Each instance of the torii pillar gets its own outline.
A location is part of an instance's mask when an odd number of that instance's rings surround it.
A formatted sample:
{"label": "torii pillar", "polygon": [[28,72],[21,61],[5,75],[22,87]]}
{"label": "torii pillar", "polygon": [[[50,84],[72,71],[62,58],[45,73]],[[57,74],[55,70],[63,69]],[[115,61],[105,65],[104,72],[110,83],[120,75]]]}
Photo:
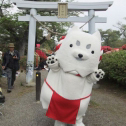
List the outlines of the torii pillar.
{"label": "torii pillar", "polygon": [[[32,83],[33,79],[33,75],[34,63],[34,59],[35,45],[36,31],[36,21],[32,16],[30,17],[29,28],[28,43],[28,48],[27,63],[27,68],[26,72],[27,70],[26,79],[26,83]],[[30,11],[30,15],[31,14],[35,16],[37,15],[36,9],[31,9]]]}
{"label": "torii pillar", "polygon": [[[91,22],[90,20],[88,24],[89,33],[92,34],[95,32],[95,18],[92,18]],[[95,15],[95,11],[93,10],[89,10],[88,13],[88,15],[90,18],[94,16]]]}

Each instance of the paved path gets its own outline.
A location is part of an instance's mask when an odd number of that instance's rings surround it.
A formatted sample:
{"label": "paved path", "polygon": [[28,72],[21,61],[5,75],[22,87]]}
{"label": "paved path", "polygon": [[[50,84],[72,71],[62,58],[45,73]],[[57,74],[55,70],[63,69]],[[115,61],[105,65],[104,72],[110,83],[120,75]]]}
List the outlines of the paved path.
{"label": "paved path", "polygon": [[[53,126],[54,122],[53,120],[46,117],[45,115],[46,111],[42,109],[41,103],[36,103],[35,100],[35,87],[25,87],[21,86],[21,82],[25,81],[25,74],[21,74],[17,79],[17,80],[15,84],[15,88],[12,93],[8,94],[6,92],[6,85],[4,81],[2,85],[3,87],[3,92],[6,97],[5,107],[2,111],[4,115],[5,116],[0,116],[0,126]],[[108,91],[101,88],[97,89],[93,89],[92,98],[86,116],[83,120],[86,126],[126,126],[126,99],[118,97],[113,93]],[[48,73],[46,71],[42,71],[42,82]]]}

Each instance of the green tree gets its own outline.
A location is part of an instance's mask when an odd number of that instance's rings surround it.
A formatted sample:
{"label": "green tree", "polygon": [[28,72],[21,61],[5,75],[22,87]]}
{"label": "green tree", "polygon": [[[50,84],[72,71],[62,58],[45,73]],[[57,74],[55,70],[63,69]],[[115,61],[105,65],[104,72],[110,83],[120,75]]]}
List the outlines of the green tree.
{"label": "green tree", "polygon": [[21,55],[24,55],[24,51],[26,46],[25,46],[27,41],[28,31],[28,23],[26,22],[18,22],[18,16],[23,14],[22,13],[22,12],[17,13],[13,14],[10,13],[8,9],[9,9],[13,8],[13,4],[9,4],[4,0],[3,0],[1,5],[0,8],[0,44],[5,46],[0,46],[5,48],[2,48],[2,51],[5,51],[7,48],[8,43],[12,42],[15,43],[15,48],[19,51]]}
{"label": "green tree", "polygon": [[[18,51],[19,49],[19,53],[20,51],[21,55],[24,55],[25,45],[27,41],[28,31],[28,23],[26,22],[18,22],[18,18],[17,20],[19,14],[15,14],[13,15],[6,15],[0,18],[0,42],[4,44],[5,46],[5,44],[8,45],[8,43],[12,42],[15,43],[15,46]],[[23,53],[22,51],[23,49]]]}
{"label": "green tree", "polygon": [[[13,4],[7,4],[7,3],[3,1],[2,6],[0,9],[0,14],[1,18],[0,19],[0,43],[4,44],[5,46],[10,42],[14,42],[17,50],[19,50],[21,56],[24,55],[25,51],[27,50],[28,36],[29,22],[19,22],[18,20],[18,16],[21,15],[25,15],[30,13],[29,10],[23,11],[19,11],[18,13],[12,14],[6,10],[9,10],[7,9],[13,7]],[[44,29],[37,21],[37,32],[36,37],[37,35],[36,42],[36,43],[40,43],[43,48],[46,48],[51,50],[53,49],[55,45],[54,42],[54,38],[57,37],[58,39],[61,37],[54,34],[51,34],[51,40],[47,40],[46,37],[43,36],[43,31],[45,31],[45,27]],[[72,23],[68,22],[42,22],[43,25],[47,27],[54,32],[58,32],[59,33],[65,34],[69,27],[73,25]],[[51,11],[37,11],[37,13],[43,16],[57,16],[58,12],[57,11],[53,11],[49,10]],[[81,12],[69,12],[68,15],[74,15],[79,16],[77,15]],[[51,0],[54,1],[59,1],[57,0]]]}
{"label": "green tree", "polygon": [[[114,24],[114,27],[118,28],[121,34],[122,39],[122,43],[123,45],[126,44],[126,23],[124,25],[122,22],[118,22],[116,26]],[[126,21],[126,17],[123,19]]]}
{"label": "green tree", "polygon": [[[121,23],[123,22],[118,22],[116,26],[114,24],[114,27],[118,28],[123,38],[126,38],[126,24]],[[126,20],[126,18],[123,19]]]}
{"label": "green tree", "polygon": [[104,31],[101,29],[99,29],[100,33],[101,33],[102,41],[105,41],[101,44],[104,46],[109,46],[114,48],[119,47],[122,45],[122,41],[120,37],[121,35],[120,31],[116,31],[116,30],[109,29],[105,31]]}

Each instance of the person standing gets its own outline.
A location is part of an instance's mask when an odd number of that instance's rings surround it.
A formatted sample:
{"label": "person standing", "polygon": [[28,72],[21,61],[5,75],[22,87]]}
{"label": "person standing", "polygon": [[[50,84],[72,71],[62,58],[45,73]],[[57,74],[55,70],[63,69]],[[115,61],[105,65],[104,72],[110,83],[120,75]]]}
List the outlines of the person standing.
{"label": "person standing", "polygon": [[34,70],[40,70],[45,69],[45,66],[47,66],[46,61],[46,59],[42,58],[40,58],[40,61],[39,66]]}
{"label": "person standing", "polygon": [[4,54],[2,66],[2,69],[6,71],[7,75],[7,79],[8,87],[7,92],[9,93],[12,91],[10,90],[14,88],[14,82],[16,79],[16,71],[20,70],[19,69],[19,64],[20,56],[18,51],[13,49],[15,48],[13,47],[15,47],[13,43],[9,43],[9,51],[8,51]]}

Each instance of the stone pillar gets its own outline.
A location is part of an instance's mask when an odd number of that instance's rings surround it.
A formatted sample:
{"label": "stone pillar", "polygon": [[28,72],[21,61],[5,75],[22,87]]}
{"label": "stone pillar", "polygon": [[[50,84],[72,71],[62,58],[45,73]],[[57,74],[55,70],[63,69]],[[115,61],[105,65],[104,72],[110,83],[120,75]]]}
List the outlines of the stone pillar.
{"label": "stone pillar", "polygon": [[[88,25],[89,29],[89,33],[92,34],[95,32],[95,18],[94,18],[90,21],[89,21]],[[89,19],[92,18],[93,15],[95,15],[95,11],[93,10],[89,10],[88,13]]]}
{"label": "stone pillar", "polygon": [[[27,70],[26,77],[26,82],[29,86],[33,81],[33,74],[34,70],[33,72],[34,66],[34,59],[35,45],[36,30],[36,21],[31,15],[29,25],[29,30],[28,43],[28,47],[27,62],[27,67],[26,72]],[[30,12],[30,14],[35,15],[33,16],[37,15],[36,9],[31,9]]]}

